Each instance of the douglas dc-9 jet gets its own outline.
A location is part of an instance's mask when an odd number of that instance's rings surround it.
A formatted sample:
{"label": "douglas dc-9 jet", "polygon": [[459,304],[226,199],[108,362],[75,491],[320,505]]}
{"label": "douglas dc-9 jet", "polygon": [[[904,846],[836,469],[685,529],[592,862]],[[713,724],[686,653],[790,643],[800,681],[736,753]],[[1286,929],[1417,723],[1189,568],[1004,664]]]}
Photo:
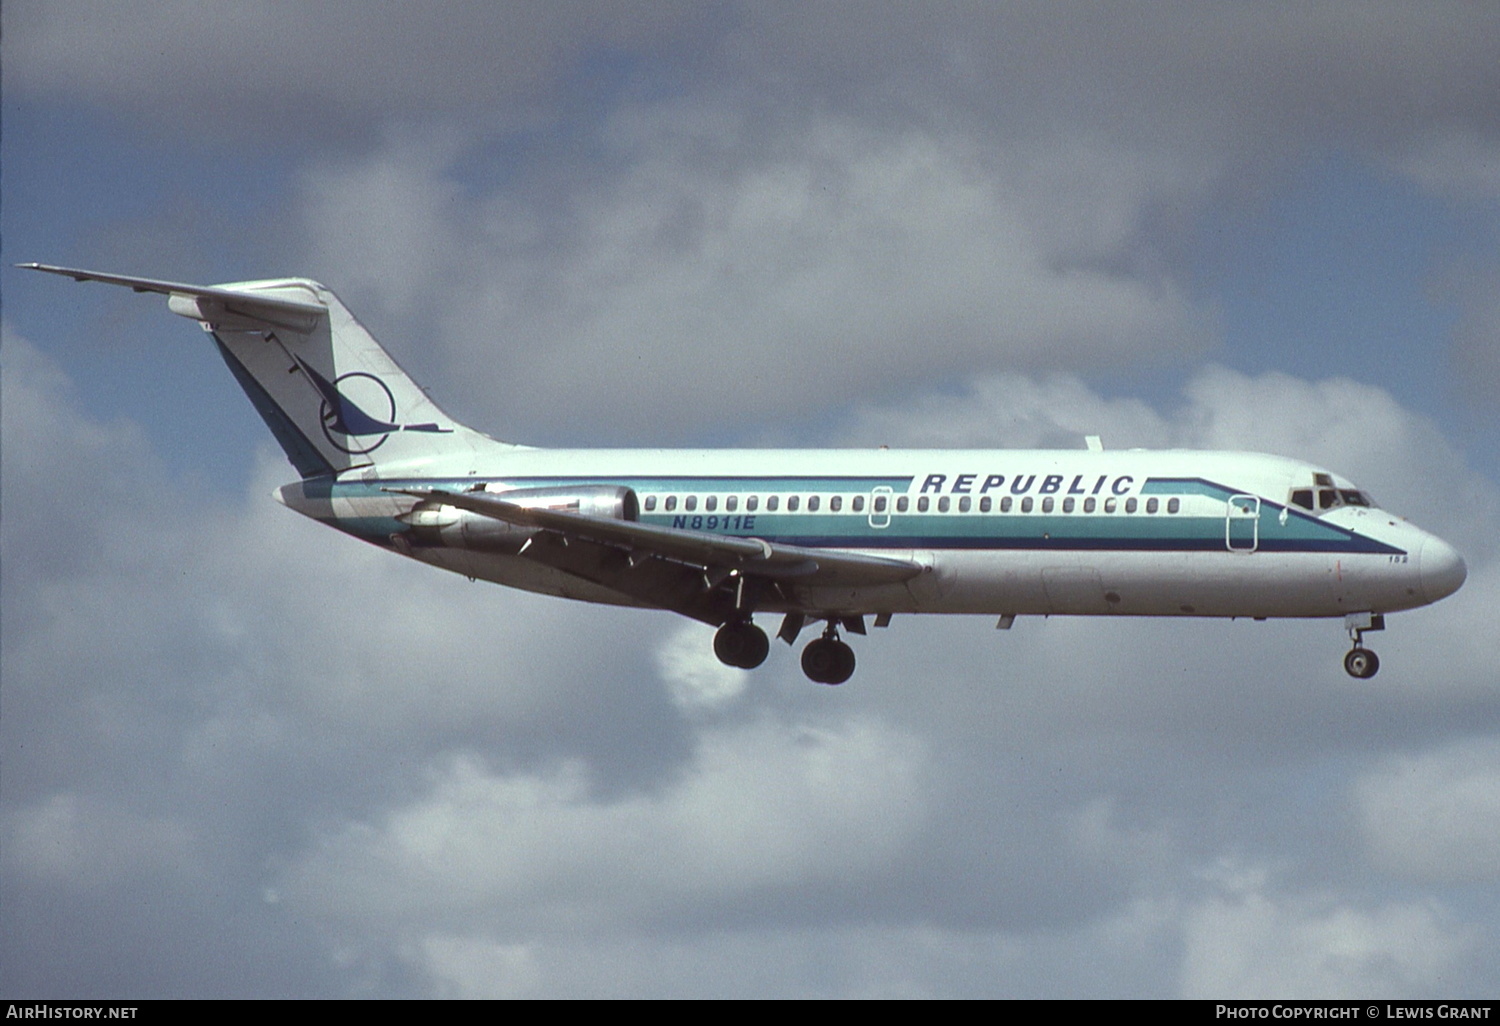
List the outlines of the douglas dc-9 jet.
{"label": "douglas dc-9 jet", "polygon": [[1366,492],[1325,468],[1285,457],[1238,452],[1109,450],[1091,436],[1080,450],[769,450],[544,449],[498,441],[454,421],[433,403],[326,287],[301,277],[200,286],[27,263],[28,268],[165,295],[170,311],[199,322],[301,477],[274,494],[291,509],[373,544],[456,573],[545,594],[593,602],[670,610],[714,627],[713,649],[723,663],[750,670],[766,660],[770,640],[754,618],[780,616],[777,637],[792,645],[810,623],[824,628],[803,650],[801,668],[815,682],[841,684],[854,672],[854,652],[840,636],[886,626],[897,613],[989,614],[1005,629],[1020,615],[1342,618],[1353,644],[1343,663],[1353,677],[1371,678],[1380,665],[1363,634],[1384,629],[1384,614],[1430,604],[1458,590],[1466,576],[1465,563],[1449,544],[1380,509]]}

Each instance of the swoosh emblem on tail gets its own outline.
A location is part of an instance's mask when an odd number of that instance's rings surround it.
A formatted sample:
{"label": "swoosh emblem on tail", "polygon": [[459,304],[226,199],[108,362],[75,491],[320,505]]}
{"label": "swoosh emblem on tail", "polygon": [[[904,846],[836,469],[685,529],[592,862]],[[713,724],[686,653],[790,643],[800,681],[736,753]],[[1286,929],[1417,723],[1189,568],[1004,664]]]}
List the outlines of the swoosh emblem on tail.
{"label": "swoosh emblem on tail", "polygon": [[[367,412],[341,392],[335,383],[331,382],[300,358],[293,356],[298,365],[322,397],[324,406],[322,417],[326,429],[347,436],[355,437],[389,433],[400,430],[400,426],[392,421],[383,421]],[[390,401],[392,417],[394,414],[394,400],[388,388],[374,376],[360,372],[343,376],[367,378],[377,384]]]}

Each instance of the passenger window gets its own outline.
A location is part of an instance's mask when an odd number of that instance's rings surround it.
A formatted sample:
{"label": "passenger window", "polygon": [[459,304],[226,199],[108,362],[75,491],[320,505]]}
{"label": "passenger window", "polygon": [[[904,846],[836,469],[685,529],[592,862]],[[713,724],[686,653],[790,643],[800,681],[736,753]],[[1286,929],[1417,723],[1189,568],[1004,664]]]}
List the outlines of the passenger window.
{"label": "passenger window", "polygon": [[1089,497],[1084,500],[1083,508],[1083,512],[1088,513],[1093,513],[1096,508],[1096,499],[1092,497]]}
{"label": "passenger window", "polygon": [[767,498],[766,508],[770,512],[774,512],[778,510],[779,504],[779,496],[773,495]]}
{"label": "passenger window", "polygon": [[786,507],[788,512],[794,512],[799,509],[800,501],[800,496],[793,495],[788,497]]}
{"label": "passenger window", "polygon": [[834,496],[830,498],[829,508],[831,512],[839,512],[842,507],[842,496]]}
{"label": "passenger window", "polygon": [[917,512],[926,512],[929,507],[929,498],[926,496],[920,496],[917,501]]}
{"label": "passenger window", "polygon": [[708,496],[705,500],[705,512],[714,512],[717,507],[717,496]]}
{"label": "passenger window", "polygon": [[960,498],[959,503],[959,512],[966,513],[970,511],[971,507],[971,497],[965,496]]}
{"label": "passenger window", "polygon": [[1175,497],[1168,499],[1167,510],[1168,514],[1175,514],[1179,512],[1180,508],[1180,499]]}
{"label": "passenger window", "polygon": [[689,512],[696,510],[697,506],[697,497],[689,495],[684,499],[684,509]]}
{"label": "passenger window", "polygon": [[938,505],[938,512],[945,513],[949,511],[950,501],[948,496],[943,496],[939,498]]}
{"label": "passenger window", "polygon": [[1031,513],[1033,506],[1033,500],[1031,496],[1027,496],[1022,499],[1020,510],[1023,513]]}
{"label": "passenger window", "polygon": [[1132,497],[1126,500],[1125,507],[1125,512],[1128,514],[1132,514],[1136,512],[1138,503],[1136,498]]}
{"label": "passenger window", "polygon": [[807,505],[808,512],[816,512],[820,507],[820,497],[815,495],[809,497]]}
{"label": "passenger window", "polygon": [[887,498],[883,495],[877,495],[873,501],[873,508],[876,513],[884,513],[887,509]]}
{"label": "passenger window", "polygon": [[[864,496],[854,496],[851,504],[853,512],[858,513],[864,511]],[[883,497],[877,500],[882,511],[884,508]]]}
{"label": "passenger window", "polygon": [[1104,512],[1108,514],[1112,514],[1116,512],[1117,506],[1117,500],[1111,497],[1106,499],[1104,505]]}
{"label": "passenger window", "polygon": [[735,512],[738,507],[738,497],[731,495],[726,498],[725,503],[725,508],[727,512]]}
{"label": "passenger window", "polygon": [[645,498],[644,505],[644,509],[649,512],[655,510],[657,502],[656,496],[652,495]]}
{"label": "passenger window", "polygon": [[1065,513],[1072,513],[1075,505],[1075,500],[1069,496],[1063,499],[1062,510]]}
{"label": "passenger window", "polygon": [[896,503],[896,508],[897,512],[906,513],[909,508],[909,498],[903,495],[898,497]]}
{"label": "passenger window", "polygon": [[1052,513],[1054,506],[1054,499],[1050,496],[1043,498],[1042,502],[1041,511],[1044,513]]}
{"label": "passenger window", "polygon": [[746,498],[746,510],[749,512],[757,511],[759,503],[758,496],[753,495]]}
{"label": "passenger window", "polygon": [[1314,510],[1313,490],[1305,488],[1303,489],[1295,489],[1291,492],[1290,499],[1291,503],[1305,509],[1310,510]]}
{"label": "passenger window", "polygon": [[1000,507],[1001,513],[1010,513],[1013,504],[1012,497],[1008,496],[1003,496],[1001,500]]}
{"label": "passenger window", "polygon": [[677,500],[676,496],[668,496],[665,500],[665,511],[669,512],[675,510],[677,504]]}
{"label": "passenger window", "polygon": [[992,509],[992,499],[988,496],[983,496],[980,500],[979,509],[981,513],[989,513]]}
{"label": "passenger window", "polygon": [[1159,506],[1159,500],[1154,497],[1147,499],[1146,506],[1146,512],[1149,514],[1154,514],[1158,512]]}

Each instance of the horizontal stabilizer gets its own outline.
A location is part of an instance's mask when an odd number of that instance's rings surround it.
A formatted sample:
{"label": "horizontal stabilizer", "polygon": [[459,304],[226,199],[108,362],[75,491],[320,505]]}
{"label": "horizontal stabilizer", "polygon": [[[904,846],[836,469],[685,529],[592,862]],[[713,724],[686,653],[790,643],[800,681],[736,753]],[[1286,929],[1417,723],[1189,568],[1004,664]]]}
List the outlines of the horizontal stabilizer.
{"label": "horizontal stabilizer", "polygon": [[[196,320],[214,323],[224,320],[226,316],[264,322],[271,326],[309,332],[314,328],[319,318],[327,316],[329,308],[319,300],[310,285],[295,279],[273,282],[248,283],[244,290],[231,285],[202,286],[33,263],[18,263],[18,267],[62,275],[78,281],[96,281],[130,288],[137,292],[152,292],[168,296],[171,311]],[[289,290],[304,291],[309,298],[303,299],[285,294]],[[274,294],[265,291],[269,286],[277,289]]]}

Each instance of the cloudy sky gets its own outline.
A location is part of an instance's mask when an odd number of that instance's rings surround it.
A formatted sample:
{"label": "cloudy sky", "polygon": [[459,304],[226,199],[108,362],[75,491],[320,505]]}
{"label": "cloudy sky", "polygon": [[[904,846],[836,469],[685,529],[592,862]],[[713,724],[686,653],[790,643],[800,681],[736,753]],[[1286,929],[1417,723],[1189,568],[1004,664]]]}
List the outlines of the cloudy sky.
{"label": "cloudy sky", "polygon": [[[3,8],[3,645],[0,649],[0,989],[17,996],[993,995],[1006,996],[1495,995],[1500,937],[1500,551],[1500,9],[1488,4],[1347,2],[1083,4],[445,3],[234,2],[11,0]],[[903,619],[859,644],[860,672],[837,690],[807,683],[784,645],[750,675],[715,663],[708,629],[659,614],[572,605],[447,576],[326,531],[267,498],[294,474],[199,332],[152,297],[8,269],[28,259],[203,283],[304,273],[329,283],[452,414],[499,437],[536,444],[1080,446],[1086,432],[1111,445],[1260,449],[1331,465],[1466,554],[1469,584],[1440,606],[1392,617],[1373,682],[1345,677],[1341,624],[1031,620],[998,634],[987,619]]]}

